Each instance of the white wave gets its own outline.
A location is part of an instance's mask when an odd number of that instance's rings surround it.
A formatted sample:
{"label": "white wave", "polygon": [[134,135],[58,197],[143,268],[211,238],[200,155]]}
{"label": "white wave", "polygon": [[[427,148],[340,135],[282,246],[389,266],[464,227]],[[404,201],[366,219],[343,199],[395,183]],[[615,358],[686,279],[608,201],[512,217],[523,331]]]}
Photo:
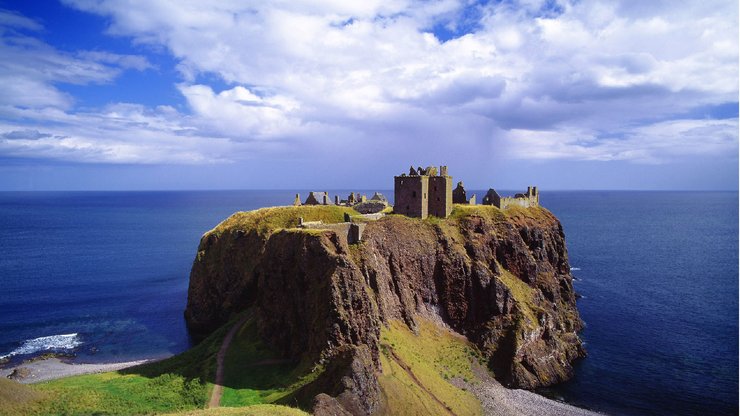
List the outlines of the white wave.
{"label": "white wave", "polygon": [[573,271],[580,271],[581,269],[577,267],[570,267],[570,270]]}
{"label": "white wave", "polygon": [[52,351],[71,350],[82,344],[82,342],[76,332],[72,334],[66,334],[54,335],[36,338],[24,341],[22,345],[9,353],[5,355],[0,355],[0,359],[3,359],[18,355],[25,355],[43,351]]}

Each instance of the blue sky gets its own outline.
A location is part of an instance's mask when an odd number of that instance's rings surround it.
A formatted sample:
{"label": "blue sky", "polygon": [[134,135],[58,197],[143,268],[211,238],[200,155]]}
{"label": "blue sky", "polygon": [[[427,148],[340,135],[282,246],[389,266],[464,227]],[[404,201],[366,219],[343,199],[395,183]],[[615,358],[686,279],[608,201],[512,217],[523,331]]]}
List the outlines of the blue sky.
{"label": "blue sky", "polygon": [[738,5],[736,1],[653,1],[492,1],[449,0],[429,1],[194,1],[122,0],[0,1],[0,190],[391,188],[392,175],[407,171],[409,165],[447,164],[453,176],[471,188],[519,189],[533,183],[547,189],[738,189]]}

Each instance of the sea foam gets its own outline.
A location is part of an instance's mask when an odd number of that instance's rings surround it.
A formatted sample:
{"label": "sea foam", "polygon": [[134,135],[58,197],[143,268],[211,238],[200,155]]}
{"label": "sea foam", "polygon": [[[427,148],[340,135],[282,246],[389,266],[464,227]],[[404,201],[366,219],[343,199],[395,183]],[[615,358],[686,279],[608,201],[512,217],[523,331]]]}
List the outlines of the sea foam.
{"label": "sea foam", "polygon": [[83,343],[76,332],[71,334],[63,334],[47,336],[31,339],[24,341],[21,346],[5,355],[0,355],[0,359],[3,359],[18,355],[26,355],[44,351],[51,351],[60,352],[72,350]]}

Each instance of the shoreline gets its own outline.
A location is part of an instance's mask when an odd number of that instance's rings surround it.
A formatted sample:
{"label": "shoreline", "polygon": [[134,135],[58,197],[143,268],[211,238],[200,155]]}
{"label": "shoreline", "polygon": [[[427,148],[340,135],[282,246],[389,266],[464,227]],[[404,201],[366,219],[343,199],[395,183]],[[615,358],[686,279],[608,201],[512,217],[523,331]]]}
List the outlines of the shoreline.
{"label": "shoreline", "polygon": [[[451,382],[454,386],[470,392],[479,400],[486,416],[608,416],[608,414],[585,408],[563,401],[558,400],[530,390],[507,388],[494,378],[490,371],[474,360],[472,364],[473,372],[477,378],[477,382],[471,382],[458,378],[451,378]],[[440,319],[433,322],[463,338],[465,337],[456,333]]]}
{"label": "shoreline", "polygon": [[583,408],[574,405],[549,398],[531,391],[520,389],[510,389],[505,387],[492,377],[488,371],[478,364],[474,363],[473,371],[480,381],[472,383],[459,379],[453,379],[452,384],[462,388],[474,394],[481,403],[485,415],[494,416],[528,416],[532,415],[543,416],[606,416],[606,414]]}
{"label": "shoreline", "polygon": [[[518,389],[508,389],[500,384],[481,368],[476,368],[476,373],[482,380],[478,383],[468,383],[461,380],[453,380],[453,384],[471,391],[480,401],[486,415],[501,416],[522,416],[529,415],[552,416],[605,416],[605,414],[582,408],[563,402],[548,398],[534,392]],[[158,361],[158,358],[131,361],[97,364],[82,363],[76,364],[66,362],[56,357],[50,357],[11,367],[0,369],[0,376],[7,378],[15,369],[26,368],[31,372],[24,377],[12,380],[24,384],[31,384],[80,375],[116,371],[150,362]]]}
{"label": "shoreline", "polygon": [[[157,359],[147,359],[131,361],[95,364],[87,363],[68,363],[57,357],[51,357],[20,364],[10,367],[0,369],[0,376],[11,379],[23,384],[30,384],[58,379],[78,375],[115,371],[159,360]],[[26,375],[16,378],[8,377],[17,369],[26,369],[30,372]]]}

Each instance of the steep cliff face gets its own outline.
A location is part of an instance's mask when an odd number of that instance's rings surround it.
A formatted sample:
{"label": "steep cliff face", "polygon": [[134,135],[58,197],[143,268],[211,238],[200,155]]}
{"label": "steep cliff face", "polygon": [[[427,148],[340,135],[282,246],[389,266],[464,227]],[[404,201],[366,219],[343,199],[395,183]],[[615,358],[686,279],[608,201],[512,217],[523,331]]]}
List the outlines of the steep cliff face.
{"label": "steep cliff face", "polygon": [[339,207],[289,207],[236,214],[203,237],[191,273],[186,319],[191,330],[205,334],[223,324],[232,314],[254,305],[262,339],[285,356],[306,362],[347,362],[345,385],[337,391],[322,391],[338,398],[320,397],[321,409],[338,403],[355,414],[376,412],[380,408],[377,381],[367,375],[380,369],[380,332],[391,321],[400,320],[414,331],[420,319],[442,322],[477,345],[497,379],[511,387],[535,388],[563,381],[572,375],[571,361],[585,354],[576,333],[583,325],[578,317],[562,227],[550,212],[542,208],[501,210],[487,206],[456,206],[451,218],[422,220],[392,215],[367,225],[361,244],[348,245],[345,237],[332,231],[292,229],[300,215],[306,220],[340,218],[345,213]]}

